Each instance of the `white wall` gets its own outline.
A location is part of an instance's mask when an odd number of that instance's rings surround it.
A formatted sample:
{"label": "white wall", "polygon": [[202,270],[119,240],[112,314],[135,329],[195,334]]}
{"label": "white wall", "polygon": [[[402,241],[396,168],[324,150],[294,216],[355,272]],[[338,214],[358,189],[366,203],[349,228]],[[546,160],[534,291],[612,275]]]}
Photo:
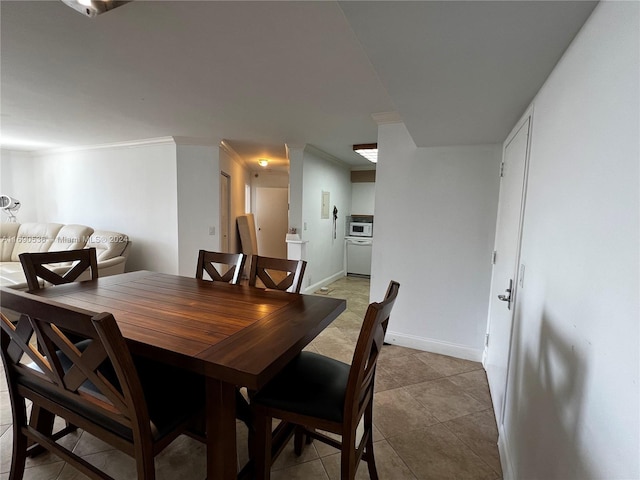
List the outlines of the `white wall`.
{"label": "white wall", "polygon": [[[178,274],[186,276],[195,276],[198,251],[202,249],[218,251],[220,247],[220,181],[219,148],[216,142],[211,145],[176,145],[177,184],[178,246],[179,263]],[[209,235],[209,227],[215,227],[215,235]]]}
{"label": "white wall", "polygon": [[512,359],[501,444],[507,478],[582,479],[640,479],[639,315],[639,210],[640,4],[636,2],[601,2],[562,58],[534,101],[534,113],[528,189],[521,259],[526,268],[516,313]]}
{"label": "white wall", "polygon": [[147,269],[174,274],[178,272],[178,264],[176,174],[176,148],[173,141],[141,146],[103,148],[60,153],[50,153],[35,158],[31,186],[38,190],[37,221],[85,224],[95,229],[114,230],[128,235],[132,241],[131,251],[127,264],[127,270]]}
{"label": "white wall", "polygon": [[289,185],[289,228],[295,228],[302,236],[303,224],[303,194],[304,172],[304,146],[299,146],[287,145],[287,155],[290,163],[289,174],[290,178]]}
{"label": "white wall", "polygon": [[[198,249],[219,250],[219,176],[222,169],[231,175],[231,218],[244,213],[244,185],[249,182],[249,171],[218,146],[218,142],[178,137],[167,137],[126,145],[80,149],[72,151],[46,152],[38,155],[2,150],[0,169],[1,191],[18,198],[24,203],[17,218],[20,222],[35,221],[85,224],[97,229],[114,230],[127,234],[133,242],[126,270],[145,269],[188,276],[194,276]],[[232,250],[237,242],[234,221],[230,230]],[[215,227],[215,235],[209,235],[209,226]]]}
{"label": "white wall", "polygon": [[371,287],[371,300],[382,299],[390,279],[400,281],[401,289],[388,329],[387,342],[475,360],[481,360],[486,322],[491,269],[490,259],[494,241],[499,182],[498,174],[501,150],[499,145],[431,148],[417,148],[403,123],[380,125],[378,135],[379,156],[375,196],[375,216]]}
{"label": "white wall", "polygon": [[[33,157],[30,153],[5,150],[0,150],[0,194],[7,195],[21,201],[21,209],[15,214],[18,223],[22,223],[33,222],[37,220],[37,206],[38,190],[34,188],[35,170]],[[8,216],[2,211],[0,221],[4,222],[8,221]]]}
{"label": "white wall", "polygon": [[371,182],[357,182],[352,184],[352,193],[351,214],[374,215],[375,203],[375,183]]}
{"label": "white wall", "polygon": [[[307,240],[307,256],[308,264],[306,269],[304,286],[309,293],[338,278],[344,274],[344,253],[345,217],[349,212],[351,204],[351,190],[350,171],[347,167],[330,160],[321,152],[309,146],[304,150],[304,160],[302,202],[302,240]],[[330,192],[330,218],[326,219],[321,218],[322,191]],[[338,210],[338,218],[336,223],[337,231],[335,240],[333,234],[333,216],[332,211],[334,204]],[[305,222],[308,228],[304,229]],[[291,203],[295,201],[292,196]]]}

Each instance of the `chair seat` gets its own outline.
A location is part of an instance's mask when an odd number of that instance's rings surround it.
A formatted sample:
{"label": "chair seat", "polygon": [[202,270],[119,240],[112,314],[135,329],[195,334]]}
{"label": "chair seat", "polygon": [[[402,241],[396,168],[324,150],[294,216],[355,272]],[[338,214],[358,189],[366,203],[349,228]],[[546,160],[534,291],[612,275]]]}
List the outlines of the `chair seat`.
{"label": "chair seat", "polygon": [[343,422],[345,397],[349,374],[350,365],[312,352],[304,351],[289,364],[270,382],[253,397],[251,401],[268,407],[337,422]]}

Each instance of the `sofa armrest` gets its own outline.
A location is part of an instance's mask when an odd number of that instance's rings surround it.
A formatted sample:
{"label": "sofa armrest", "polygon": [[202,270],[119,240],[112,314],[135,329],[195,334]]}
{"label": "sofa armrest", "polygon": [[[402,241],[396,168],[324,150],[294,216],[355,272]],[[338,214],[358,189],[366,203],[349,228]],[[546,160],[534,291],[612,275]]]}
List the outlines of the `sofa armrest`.
{"label": "sofa armrest", "polygon": [[111,275],[123,273],[125,272],[126,257],[122,256],[118,256],[110,259],[98,262],[98,274],[99,278]]}

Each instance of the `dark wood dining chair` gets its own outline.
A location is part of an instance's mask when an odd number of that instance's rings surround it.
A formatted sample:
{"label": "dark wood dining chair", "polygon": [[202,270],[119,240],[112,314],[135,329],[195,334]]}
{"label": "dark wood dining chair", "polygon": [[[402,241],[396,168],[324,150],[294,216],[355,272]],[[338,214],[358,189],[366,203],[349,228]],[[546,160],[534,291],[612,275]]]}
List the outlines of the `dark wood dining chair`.
{"label": "dark wood dining chair", "polygon": [[[26,252],[18,255],[27,281],[28,289],[31,292],[39,290],[47,285],[59,285],[74,282],[80,279],[93,280],[98,279],[97,257],[96,248],[87,248],[62,251],[44,252]],[[54,418],[49,414],[35,404],[31,412],[31,425],[41,429],[52,429]],[[60,436],[76,431],[76,427],[68,422],[64,431],[59,432]],[[41,451],[35,447],[29,453],[35,455]],[[78,337],[70,335],[71,341],[77,341]]]}
{"label": "dark wood dining chair", "polygon": [[[95,248],[45,252],[21,253],[19,257],[27,282],[29,291],[35,291],[43,288],[46,282],[55,285],[70,283],[82,278],[94,280],[98,278],[97,257]],[[88,274],[83,276],[88,269]]]}
{"label": "dark wood dining chair", "polygon": [[252,255],[249,283],[250,286],[256,286],[258,279],[267,288],[299,293],[301,289],[304,274],[307,262],[302,260],[292,260]]}
{"label": "dark wood dining chair", "polygon": [[[351,365],[305,350],[289,364],[270,382],[253,396],[251,402],[255,432],[255,438],[252,452],[257,479],[269,479],[272,463],[296,430],[295,449],[298,456],[302,449],[302,432],[309,438],[319,440],[341,450],[341,479],[354,480],[360,459],[367,461],[370,478],[374,480],[378,479],[373,449],[373,406],[374,384],[377,360],[382,347],[390,315],[399,290],[399,283],[391,281],[383,302],[370,304],[364,318]],[[356,429],[364,415],[364,433],[356,448]],[[316,431],[321,430],[341,435],[341,442]],[[272,433],[272,417],[282,420]]]}
{"label": "dark wood dining chair", "polygon": [[[205,271],[213,281],[227,282],[233,284],[239,284],[241,280],[242,275],[247,256],[241,253],[224,253],[201,250],[199,252],[196,270],[196,279],[202,279]],[[224,270],[224,274],[220,272]],[[220,268],[215,266],[220,265]]]}
{"label": "dark wood dining chair", "polygon": [[[13,418],[13,448],[9,479],[16,480],[23,479],[28,440],[36,442],[92,479],[112,479],[107,474],[55,441],[56,436],[27,424],[26,400],[69,421],[105,442],[135,458],[138,480],[151,480],[155,478],[154,457],[179,435],[186,431],[202,413],[205,395],[202,377],[139,358],[134,360],[112,314],[106,313],[96,314],[64,305],[23,292],[0,288],[0,352],[5,368]],[[17,325],[6,319],[5,309],[20,313]],[[86,340],[78,343],[72,343],[64,332],[72,332]],[[34,334],[38,337],[39,348],[34,347],[29,341]]]}

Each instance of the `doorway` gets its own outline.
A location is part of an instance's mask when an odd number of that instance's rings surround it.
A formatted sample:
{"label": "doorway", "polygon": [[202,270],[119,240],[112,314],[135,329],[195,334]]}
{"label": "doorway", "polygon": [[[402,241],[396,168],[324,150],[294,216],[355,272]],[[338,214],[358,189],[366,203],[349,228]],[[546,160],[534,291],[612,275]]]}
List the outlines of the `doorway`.
{"label": "doorway", "polygon": [[287,252],[285,239],[288,227],[288,188],[262,187],[256,189],[256,208],[255,213],[256,231],[259,255],[278,258],[287,258]]}
{"label": "doorway", "polygon": [[531,114],[522,120],[505,143],[501,168],[501,177],[496,235],[489,307],[489,316],[485,355],[485,366],[493,403],[496,420],[500,429],[503,421],[504,405],[508,376],[512,333],[519,278],[519,259],[525,202],[529,152],[529,142],[531,122]]}

